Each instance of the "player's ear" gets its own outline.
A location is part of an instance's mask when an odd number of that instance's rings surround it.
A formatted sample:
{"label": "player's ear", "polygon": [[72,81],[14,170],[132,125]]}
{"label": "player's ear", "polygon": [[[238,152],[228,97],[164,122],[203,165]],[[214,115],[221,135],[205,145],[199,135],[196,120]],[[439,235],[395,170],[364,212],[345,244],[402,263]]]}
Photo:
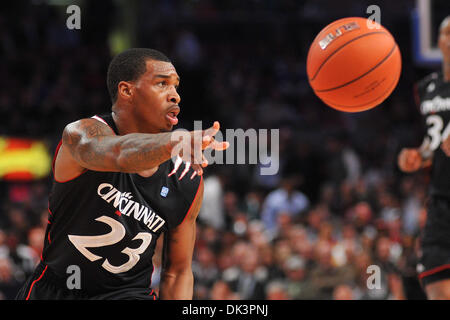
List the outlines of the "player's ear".
{"label": "player's ear", "polygon": [[122,81],[118,83],[118,91],[117,95],[123,100],[128,101],[132,99],[133,93],[133,86],[130,82]]}

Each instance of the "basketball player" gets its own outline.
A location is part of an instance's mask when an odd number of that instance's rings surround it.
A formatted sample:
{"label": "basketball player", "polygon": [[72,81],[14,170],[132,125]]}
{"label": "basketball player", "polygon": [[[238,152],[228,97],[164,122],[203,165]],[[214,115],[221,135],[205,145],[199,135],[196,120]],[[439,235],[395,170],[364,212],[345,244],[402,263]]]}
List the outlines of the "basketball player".
{"label": "basketball player", "polygon": [[[202,170],[207,164],[201,151],[208,147],[217,150],[225,150],[229,143],[214,141],[213,136],[219,131],[219,123],[208,129],[175,137],[171,131],[178,121],[180,97],[177,92],[180,79],[174,67],[166,56],[155,50],[138,48],[121,52],[111,61],[107,76],[108,89],[112,100],[112,113],[76,121],[66,126],[53,161],[54,181],[49,200],[49,219],[41,262],[18,294],[17,299],[158,299],[150,285],[153,270],[152,259],[158,237],[164,232],[163,259],[159,299],[193,299],[193,277],[191,265],[195,239],[195,223],[202,201],[203,189]],[[171,161],[175,148],[182,146],[177,162]],[[190,147],[198,148],[190,154],[184,151]]]}
{"label": "basketball player", "polygon": [[422,254],[418,266],[419,278],[429,299],[450,299],[450,157],[450,101],[450,15],[440,25],[438,45],[443,55],[443,65],[442,72],[434,73],[419,82],[417,86],[421,112],[428,128],[427,134],[421,147],[416,149],[402,149],[398,158],[398,164],[400,169],[405,172],[413,172],[431,164],[431,179],[429,191],[430,198],[427,205],[427,220],[421,240],[421,248]]}

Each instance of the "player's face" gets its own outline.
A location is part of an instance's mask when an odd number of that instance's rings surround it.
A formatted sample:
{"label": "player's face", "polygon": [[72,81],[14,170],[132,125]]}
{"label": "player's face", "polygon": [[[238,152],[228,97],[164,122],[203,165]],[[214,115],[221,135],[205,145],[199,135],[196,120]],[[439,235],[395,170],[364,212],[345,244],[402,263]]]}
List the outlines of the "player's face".
{"label": "player's face", "polygon": [[136,119],[139,126],[139,132],[148,133],[170,132],[178,122],[177,116],[181,110],[178,105],[181,99],[177,92],[180,79],[174,67],[171,63],[162,61],[146,60],[147,71],[135,82],[135,93],[133,98],[134,110]]}
{"label": "player's face", "polygon": [[446,60],[450,59],[450,20],[441,28],[438,42],[439,46],[440,49],[443,55]]}

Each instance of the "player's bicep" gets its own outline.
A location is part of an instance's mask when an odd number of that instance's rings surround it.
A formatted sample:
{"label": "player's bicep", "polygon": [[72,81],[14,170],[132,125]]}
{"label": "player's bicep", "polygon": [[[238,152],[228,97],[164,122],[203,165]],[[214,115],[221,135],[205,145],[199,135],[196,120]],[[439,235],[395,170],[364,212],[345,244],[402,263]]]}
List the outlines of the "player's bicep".
{"label": "player's bicep", "polygon": [[111,140],[115,136],[113,131],[106,125],[94,119],[83,119],[66,126],[63,132],[62,147],[69,153],[71,158],[80,166],[87,169],[101,171],[114,171],[116,164],[116,158],[114,154],[115,150],[114,145]]}
{"label": "player's bicep", "polygon": [[177,227],[175,229],[168,232],[165,237],[163,253],[163,264],[164,272],[176,274],[182,273],[186,270],[190,270],[192,261],[196,237],[196,219],[199,213],[201,207],[203,196],[203,180],[201,180],[198,192],[184,221]]}

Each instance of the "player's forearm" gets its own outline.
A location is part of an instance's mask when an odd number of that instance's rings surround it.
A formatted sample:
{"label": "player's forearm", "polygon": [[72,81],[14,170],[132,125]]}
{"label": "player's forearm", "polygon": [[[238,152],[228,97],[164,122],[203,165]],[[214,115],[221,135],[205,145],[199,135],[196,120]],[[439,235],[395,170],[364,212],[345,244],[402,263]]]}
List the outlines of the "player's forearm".
{"label": "player's forearm", "polygon": [[161,276],[160,290],[159,294],[161,300],[191,300],[193,297],[193,289],[194,279],[193,275],[192,270],[187,270],[183,272],[178,274],[166,272],[163,272]]}
{"label": "player's forearm", "polygon": [[69,124],[63,131],[63,146],[68,149],[74,159],[83,167],[91,170],[102,171],[125,172],[134,173],[153,168],[166,161],[171,158],[173,149],[178,142],[172,139],[172,133],[145,134],[135,133],[119,136],[111,134],[111,129],[102,123],[94,119],[85,119]]}
{"label": "player's forearm", "polygon": [[171,140],[171,133],[151,134],[136,134],[130,134],[120,137],[121,141],[117,145],[117,165],[120,172],[137,172],[155,167],[168,160],[172,157],[172,151],[177,142]]}
{"label": "player's forearm", "polygon": [[166,161],[171,158],[172,149],[178,143],[172,139],[171,133],[148,134],[135,133],[121,136],[110,135],[110,132],[106,131],[105,126],[94,120],[71,124],[63,132],[63,145],[68,148],[73,157],[81,166],[92,170],[103,171],[126,172],[134,173],[153,168]]}

